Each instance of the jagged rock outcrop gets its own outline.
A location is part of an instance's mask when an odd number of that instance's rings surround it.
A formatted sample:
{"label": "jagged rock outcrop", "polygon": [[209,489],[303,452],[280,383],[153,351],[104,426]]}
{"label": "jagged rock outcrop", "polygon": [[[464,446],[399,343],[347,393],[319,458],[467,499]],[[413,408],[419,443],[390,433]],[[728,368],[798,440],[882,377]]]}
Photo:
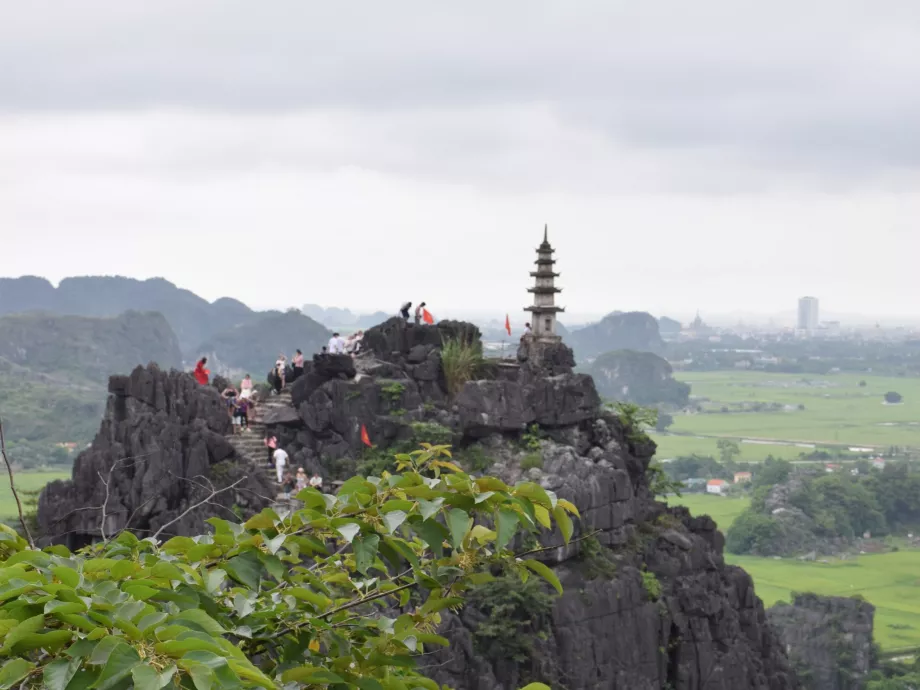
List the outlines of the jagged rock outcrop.
{"label": "jagged rock outcrop", "polygon": [[[554,569],[566,591],[549,602],[545,615],[528,621],[532,638],[512,657],[495,653],[493,610],[478,599],[457,614],[444,612],[442,631],[452,642],[450,649],[425,657],[431,677],[458,690],[514,690],[533,680],[569,690],[670,688],[674,690],[790,690],[796,686],[781,645],[768,625],[748,574],[722,560],[723,539],[712,520],[657,502],[649,485],[648,465],[656,447],[646,436],[602,408],[591,377],[572,372],[572,353],[562,342],[524,343],[516,363],[491,363],[474,379],[448,389],[442,360],[443,344],[450,338],[476,342],[478,329],[462,322],[425,326],[392,319],[365,334],[366,353],[357,359],[318,354],[292,388],[292,409],[268,427],[297,464],[331,479],[351,473],[364,452],[362,425],[381,450],[400,442],[415,443],[419,426],[453,438],[456,462],[502,477],[507,482],[532,481],[578,506],[582,516],[567,547],[558,531],[541,533],[536,556]],[[109,409],[93,448],[78,459],[73,483],[52,485],[43,495],[39,513],[44,527],[60,522],[86,539],[99,532],[98,512],[69,512],[78,506],[102,504],[105,489],[93,478],[108,471],[113,459],[152,455],[153,463],[127,464],[111,487],[117,509],[105,530],[117,530],[136,511],[130,526],[152,531],[182,512],[194,499],[185,483],[171,476],[189,477],[233,464],[224,434],[228,423],[215,389],[197,387],[188,376],[138,369],[129,377],[114,377]],[[193,514],[175,526],[176,532],[201,532],[203,515]],[[536,547],[519,539],[518,551]]]}
{"label": "jagged rock outcrop", "polygon": [[[209,494],[209,484],[218,490],[242,479],[238,486],[215,497],[213,501],[223,507],[219,516],[234,518],[233,506],[247,514],[265,507],[276,492],[259,472],[240,462],[225,436],[230,430],[230,419],[215,387],[198,385],[188,373],[162,371],[155,365],[137,368],[128,376],[112,376],[109,383],[110,394],[102,424],[90,448],[75,458],[72,480],[52,482],[41,492],[38,509],[38,523],[47,540],[77,548],[105,535],[112,535],[127,527],[142,535],[152,534]],[[167,529],[164,534],[193,534],[206,532],[205,519],[219,511],[212,506],[189,512]]]}
{"label": "jagged rock outcrop", "polygon": [[[522,470],[523,457],[534,455],[495,434],[481,442],[487,455],[497,460],[488,471],[510,482],[531,480],[578,505],[582,515],[571,544],[543,552],[539,558],[553,567],[565,590],[554,603],[550,624],[535,637],[532,655],[526,663],[487,662],[489,640],[478,641],[476,632],[483,623],[483,614],[469,608],[449,617],[442,632],[451,639],[452,647],[436,656],[431,673],[436,680],[462,690],[512,690],[533,679],[571,690],[602,688],[650,690],[659,688],[729,690],[752,688],[776,690],[797,687],[780,644],[766,624],[764,610],[749,576],[739,568],[725,565],[722,554],[723,537],[709,517],[693,517],[685,508],[668,508],[650,496],[646,471],[654,446],[629,441],[617,416],[603,415],[573,428],[557,430],[539,444],[542,466]],[[592,533],[604,553],[592,553],[578,537]],[[545,547],[564,543],[561,534],[545,532],[540,540]],[[592,559],[605,559],[607,572],[600,576],[587,567]]]}
{"label": "jagged rock outcrop", "polygon": [[872,665],[874,606],[859,599],[823,596],[812,594],[798,594],[792,604],[777,604],[767,611],[768,621],[776,629],[794,667],[808,690],[860,690],[864,688]]}

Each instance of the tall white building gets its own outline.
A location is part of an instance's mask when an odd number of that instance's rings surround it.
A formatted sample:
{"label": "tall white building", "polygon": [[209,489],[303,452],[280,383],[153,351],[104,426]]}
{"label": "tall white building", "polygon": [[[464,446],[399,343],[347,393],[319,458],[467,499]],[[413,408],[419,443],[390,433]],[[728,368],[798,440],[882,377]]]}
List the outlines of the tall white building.
{"label": "tall white building", "polygon": [[798,316],[797,329],[804,331],[815,331],[819,323],[819,300],[815,297],[806,296],[802,297],[798,300]]}

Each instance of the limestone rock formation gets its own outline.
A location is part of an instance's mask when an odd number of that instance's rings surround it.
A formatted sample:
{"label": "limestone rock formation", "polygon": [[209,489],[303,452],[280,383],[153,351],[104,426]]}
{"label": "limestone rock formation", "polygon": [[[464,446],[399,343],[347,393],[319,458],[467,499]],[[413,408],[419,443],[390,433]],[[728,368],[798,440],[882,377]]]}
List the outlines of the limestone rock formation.
{"label": "limestone rock formation", "polygon": [[646,405],[667,404],[682,407],[688,403],[691,386],[673,378],[673,369],[665,359],[651,352],[641,352],[630,350],[618,350],[599,355],[591,364],[582,369],[591,375],[601,394],[607,399]]}
{"label": "limestone rock formation", "polygon": [[262,509],[276,493],[263,474],[240,462],[225,436],[230,430],[230,421],[216,388],[199,386],[188,373],[162,371],[155,365],[137,368],[128,376],[111,376],[109,384],[110,394],[103,422],[90,448],[76,457],[72,480],[51,482],[39,496],[38,525],[48,541],[64,543],[73,548],[92,542],[104,533],[110,536],[125,528],[146,536],[178,517],[210,493],[210,486],[219,489],[243,479],[235,489],[222,493],[213,500],[223,508],[208,506],[189,513],[164,531],[164,535],[205,533],[205,519],[213,514],[234,518],[233,506],[247,514]]}
{"label": "limestone rock formation", "polygon": [[[655,446],[645,435],[602,407],[591,376],[572,373],[572,351],[559,342],[524,342],[517,362],[486,363],[473,379],[447,385],[442,358],[443,344],[452,338],[475,343],[480,335],[473,325],[449,322],[427,327],[392,318],[365,334],[366,353],[357,358],[317,354],[291,390],[291,410],[274,410],[266,426],[297,464],[330,480],[350,475],[366,454],[360,435],[363,426],[378,449],[417,443],[420,429],[452,439],[455,461],[475,472],[486,471],[510,482],[533,481],[578,506],[582,517],[568,546],[558,532],[541,534],[536,544],[519,539],[515,549],[533,552],[556,572],[566,591],[550,600],[545,615],[523,620],[521,633],[511,628],[514,655],[502,654],[494,636],[504,629],[501,609],[480,598],[456,614],[444,612],[442,633],[451,639],[451,648],[425,658],[430,676],[459,690],[514,690],[534,680],[565,689],[786,690],[796,687],[781,646],[769,626],[748,574],[722,560],[723,539],[712,520],[655,501],[648,468]],[[51,484],[41,498],[40,519],[44,529],[75,532],[83,543],[99,533],[99,511],[72,511],[104,502],[105,487],[97,480],[119,458],[137,458],[112,475],[106,533],[126,526],[149,532],[183,512],[196,498],[194,485],[175,477],[220,476],[224,484],[247,472],[225,439],[228,422],[215,390],[196,386],[188,375],[138,369],[129,377],[113,377],[108,412],[93,447],[78,458],[73,482]],[[204,514],[192,513],[171,529],[186,534],[202,531]],[[256,508],[259,486],[226,497],[243,508]]]}
{"label": "limestone rock formation", "polygon": [[614,312],[607,315],[599,322],[571,332],[569,340],[580,363],[602,353],[623,349],[660,353],[663,348],[663,342],[660,335],[658,321],[646,312]]}
{"label": "limestone rock formation", "polygon": [[862,690],[871,669],[872,657],[874,607],[867,602],[853,598],[821,596],[813,594],[798,594],[792,604],[777,604],[767,611],[768,620],[778,632],[793,666],[799,673],[809,690]]}
{"label": "limestone rock formation", "polygon": [[[459,690],[511,690],[533,680],[572,690],[603,688],[650,690],[658,688],[728,690],[751,688],[775,690],[797,687],[782,648],[767,625],[764,610],[749,576],[739,568],[725,565],[722,554],[723,537],[709,517],[693,517],[685,508],[668,508],[650,495],[646,470],[654,447],[629,441],[617,416],[605,414],[570,428],[551,431],[540,444],[541,467],[521,468],[528,453],[496,434],[482,441],[486,454],[497,459],[488,471],[508,481],[531,480],[580,506],[582,518],[568,547],[559,533],[542,534],[542,546],[558,546],[542,553],[539,558],[553,567],[565,590],[554,603],[549,624],[534,635],[532,652],[526,661],[517,664],[489,658],[490,638],[479,638],[480,625],[497,623],[472,607],[449,617],[442,632],[451,639],[451,647],[433,658],[432,677]],[[595,535],[579,543],[579,536]]]}

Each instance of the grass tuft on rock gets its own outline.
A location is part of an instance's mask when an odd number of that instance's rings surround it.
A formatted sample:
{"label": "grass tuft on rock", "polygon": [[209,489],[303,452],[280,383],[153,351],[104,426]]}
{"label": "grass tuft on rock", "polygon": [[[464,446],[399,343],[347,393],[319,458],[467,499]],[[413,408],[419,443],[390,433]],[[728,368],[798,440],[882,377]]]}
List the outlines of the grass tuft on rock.
{"label": "grass tuft on rock", "polygon": [[484,360],[481,345],[477,342],[472,342],[456,338],[445,338],[442,345],[441,354],[441,361],[448,393],[452,398],[456,396],[467,382],[476,378],[484,367]]}

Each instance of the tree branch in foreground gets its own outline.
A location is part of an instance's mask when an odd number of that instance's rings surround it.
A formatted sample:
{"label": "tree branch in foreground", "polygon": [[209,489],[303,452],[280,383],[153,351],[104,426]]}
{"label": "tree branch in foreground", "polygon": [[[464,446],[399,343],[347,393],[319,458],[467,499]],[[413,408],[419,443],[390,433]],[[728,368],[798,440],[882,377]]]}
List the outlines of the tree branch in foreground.
{"label": "tree branch in foreground", "polygon": [[211,501],[214,497],[235,487],[247,478],[244,477],[231,484],[221,489],[212,491],[210,495],[198,502],[188,508],[175,518],[161,526],[152,536],[153,540],[156,541],[161,533],[169,526],[179,521],[195,509]]}
{"label": "tree branch in foreground", "polygon": [[2,421],[0,419],[0,453],[8,471],[10,487],[16,502],[20,523],[31,549],[36,548],[33,538],[25,520],[21,502],[17,491],[15,487],[13,471],[6,452]]}

